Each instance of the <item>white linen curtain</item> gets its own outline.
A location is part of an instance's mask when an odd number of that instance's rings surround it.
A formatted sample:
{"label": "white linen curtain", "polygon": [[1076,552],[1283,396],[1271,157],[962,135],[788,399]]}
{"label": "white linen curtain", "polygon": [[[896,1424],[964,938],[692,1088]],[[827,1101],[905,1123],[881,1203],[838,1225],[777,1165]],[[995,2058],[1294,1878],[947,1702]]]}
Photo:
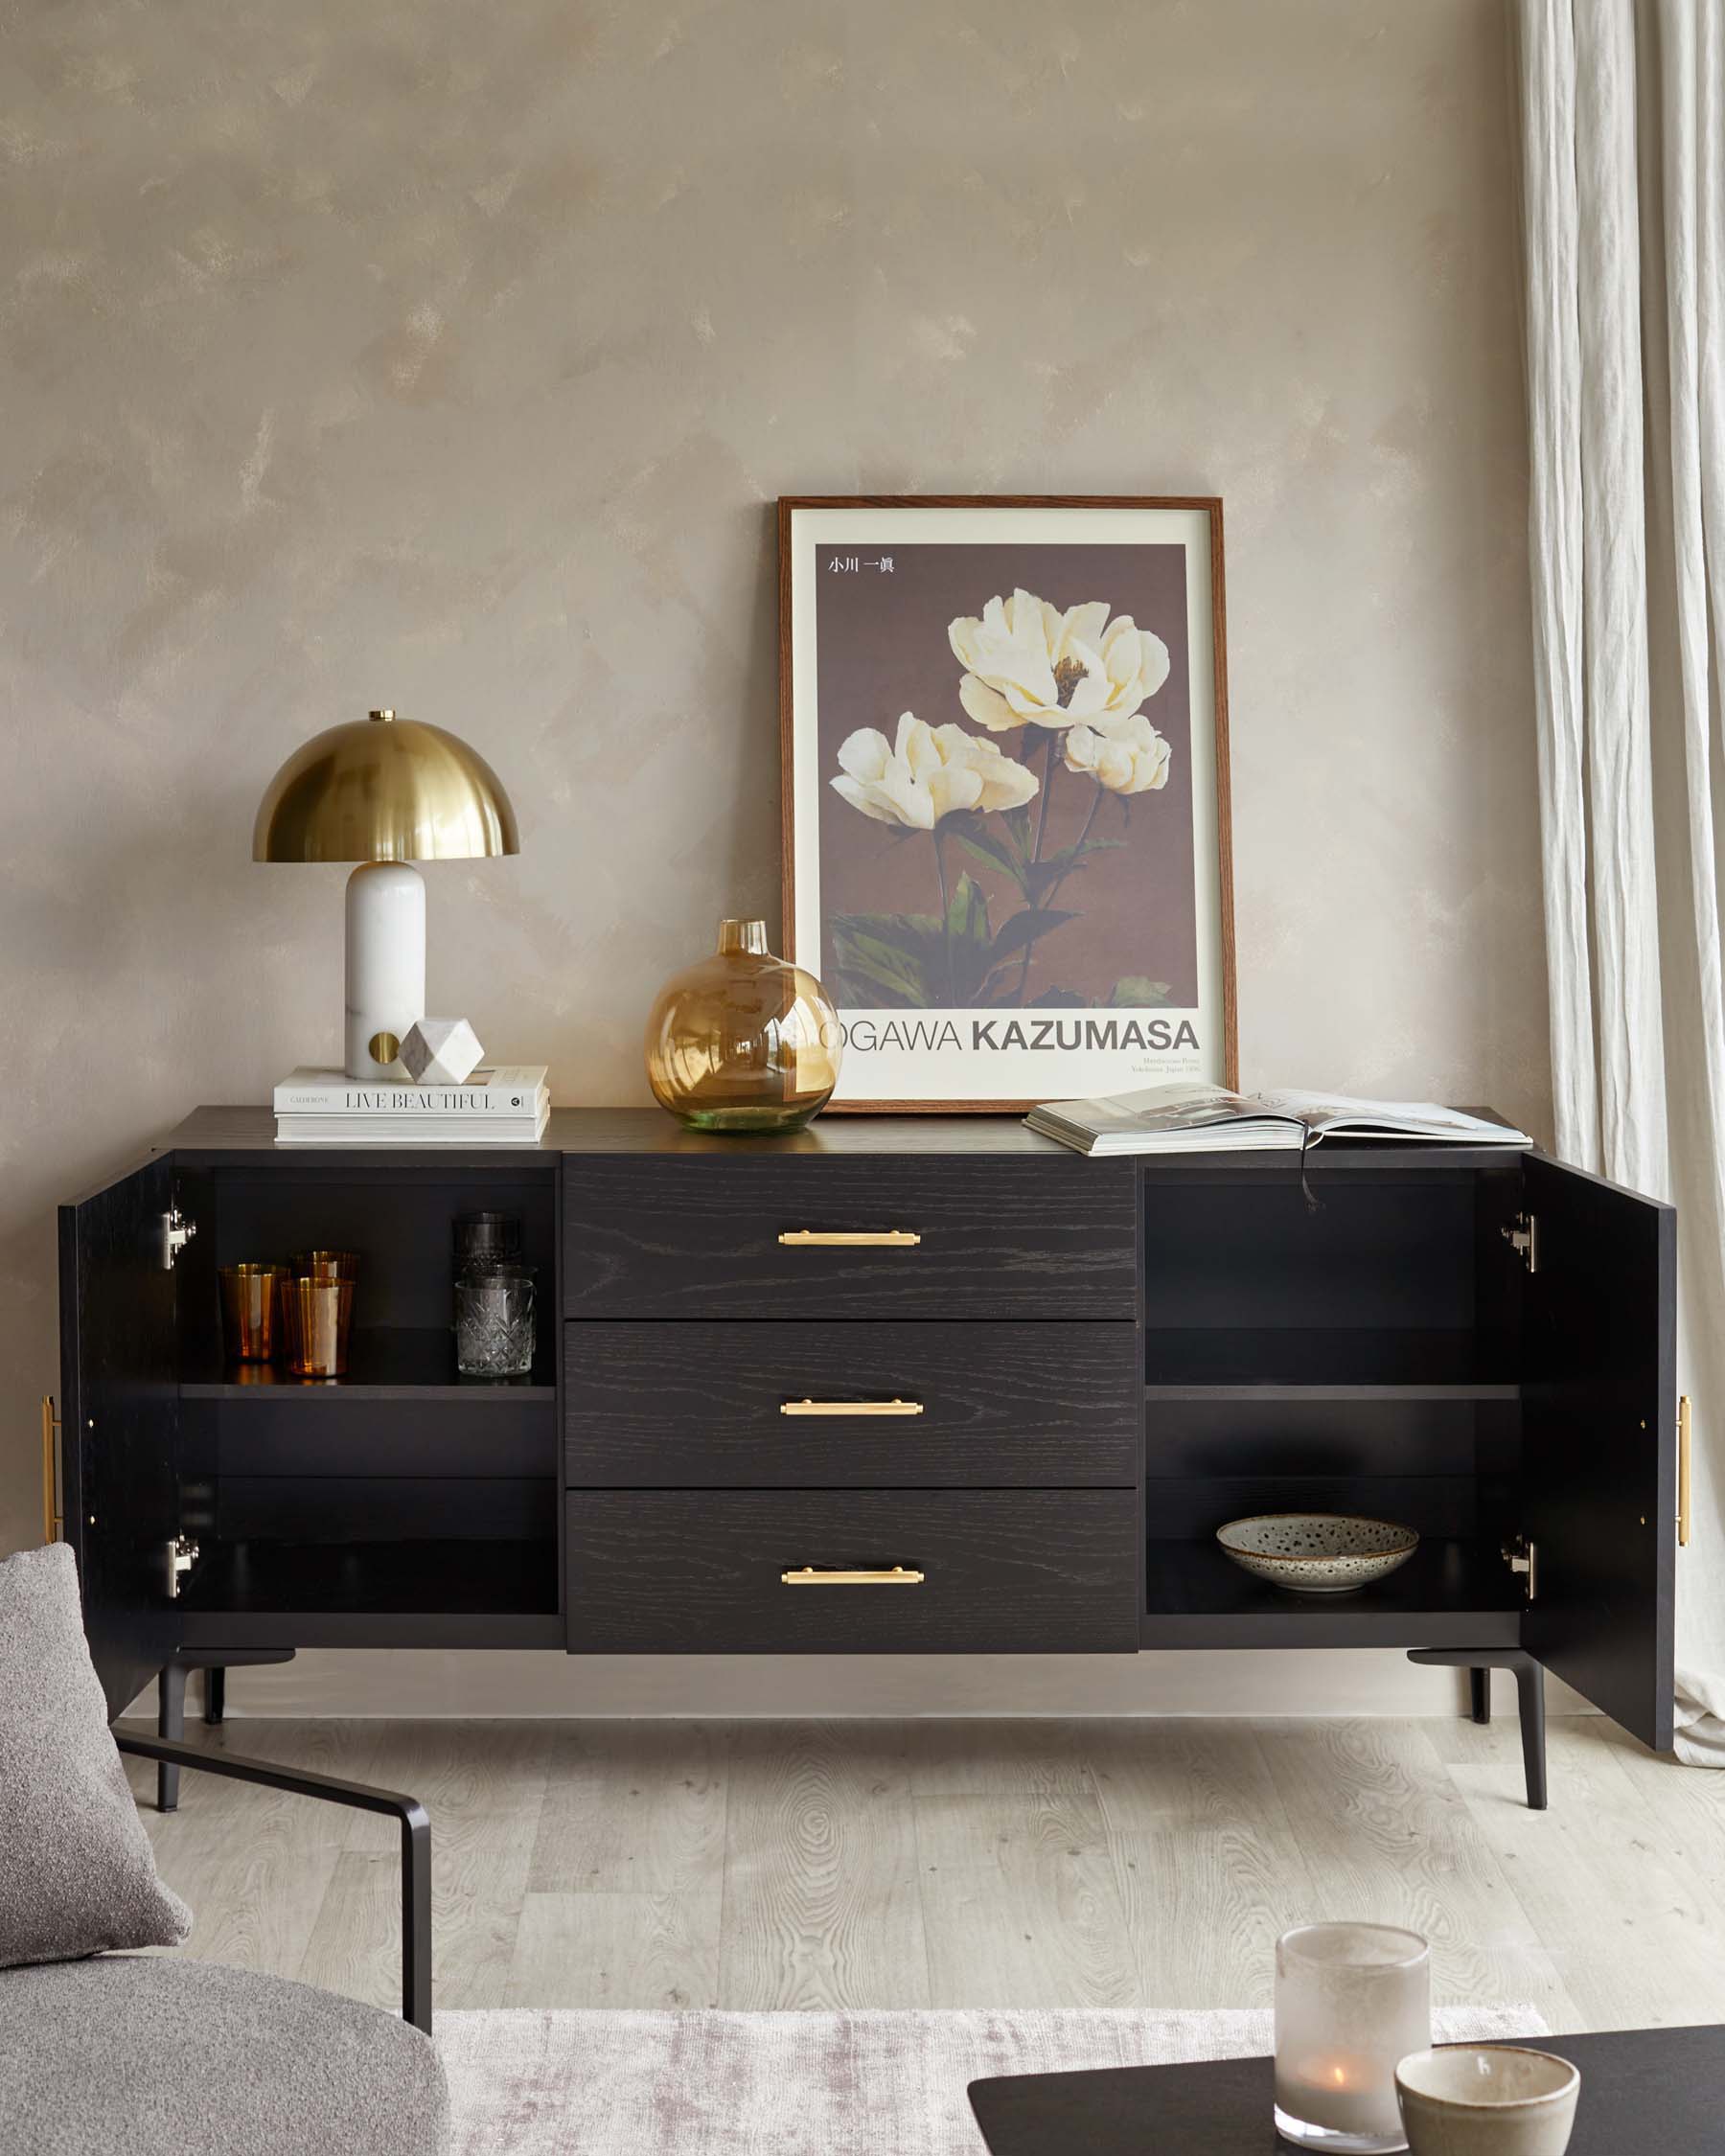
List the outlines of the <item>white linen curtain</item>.
{"label": "white linen curtain", "polygon": [[1678,1562],[1678,1755],[1725,1768],[1725,1036],[1720,960],[1721,653],[1725,653],[1725,0],[1518,0],[1515,20],[1522,138],[1535,684],[1557,1152],[1565,1159],[1679,1204],[1679,1387],[1693,1399],[1694,1538]]}

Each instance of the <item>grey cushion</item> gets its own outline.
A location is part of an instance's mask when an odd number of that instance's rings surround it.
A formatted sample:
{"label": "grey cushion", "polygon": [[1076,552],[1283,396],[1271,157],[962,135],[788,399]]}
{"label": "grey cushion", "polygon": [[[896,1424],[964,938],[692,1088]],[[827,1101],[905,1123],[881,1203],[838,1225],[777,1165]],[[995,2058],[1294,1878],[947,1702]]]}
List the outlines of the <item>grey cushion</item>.
{"label": "grey cushion", "polygon": [[176,1958],[116,1957],[0,1972],[0,2146],[41,2156],[439,2156],[448,2145],[448,2099],[442,2068],[429,2039],[394,2016],[335,1994],[280,1978]]}
{"label": "grey cushion", "polygon": [[179,1943],[191,1930],[190,1911],[157,1877],[153,1856],[106,1721],[105,1701],[83,1635],[75,1560],[67,1545],[16,1553],[0,1564],[0,1967],[69,1959],[108,1949]]}

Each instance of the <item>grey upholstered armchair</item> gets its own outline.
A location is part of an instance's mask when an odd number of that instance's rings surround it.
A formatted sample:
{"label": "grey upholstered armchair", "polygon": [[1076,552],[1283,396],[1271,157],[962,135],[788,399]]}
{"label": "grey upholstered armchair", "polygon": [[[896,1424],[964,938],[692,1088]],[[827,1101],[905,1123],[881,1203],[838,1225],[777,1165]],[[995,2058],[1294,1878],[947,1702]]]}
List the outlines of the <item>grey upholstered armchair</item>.
{"label": "grey upholstered armchair", "polygon": [[[444,2073],[430,2039],[430,1826],[414,1798],[160,1739],[110,1732],[81,1632],[72,1556],[63,1547],[19,1554],[0,1565],[0,2156],[443,2156],[448,2145],[448,2101]],[[112,1950],[176,1943],[190,1927],[190,1912],[160,1881],[121,1765],[120,1753],[392,1816],[401,1823],[402,1873],[402,2017],[305,1984],[174,1956]]]}

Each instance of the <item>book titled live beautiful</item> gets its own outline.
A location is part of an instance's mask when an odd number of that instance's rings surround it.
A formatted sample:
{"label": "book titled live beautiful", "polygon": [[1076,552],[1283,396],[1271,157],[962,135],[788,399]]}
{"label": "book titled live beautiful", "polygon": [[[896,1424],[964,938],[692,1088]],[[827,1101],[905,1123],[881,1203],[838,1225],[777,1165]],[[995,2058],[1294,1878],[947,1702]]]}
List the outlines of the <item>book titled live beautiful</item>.
{"label": "book titled live beautiful", "polygon": [[1034,1109],[1024,1119],[1029,1128],[1087,1155],[1184,1154],[1302,1149],[1324,1138],[1389,1139],[1527,1149],[1533,1139],[1511,1127],[1433,1103],[1384,1101],[1286,1089],[1245,1095],[1216,1087],[1175,1083],[1096,1099],[1047,1104]]}
{"label": "book titled live beautiful", "polygon": [[460,1086],[435,1086],[355,1080],[341,1071],[302,1067],[274,1088],[278,1143],[537,1143],[550,1112],[546,1066],[483,1067]]}

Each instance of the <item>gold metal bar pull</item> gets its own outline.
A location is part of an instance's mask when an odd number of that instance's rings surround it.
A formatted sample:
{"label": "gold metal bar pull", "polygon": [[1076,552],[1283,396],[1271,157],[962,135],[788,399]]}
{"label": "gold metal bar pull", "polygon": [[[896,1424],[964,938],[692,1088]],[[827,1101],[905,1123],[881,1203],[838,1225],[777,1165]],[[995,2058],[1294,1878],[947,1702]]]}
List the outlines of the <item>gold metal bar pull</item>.
{"label": "gold metal bar pull", "polygon": [[41,1402],[42,1476],[42,1511],[45,1544],[52,1544],[61,1539],[63,1521],[58,1493],[58,1449],[56,1437],[60,1426],[52,1395],[43,1395]]}
{"label": "gold metal bar pull", "polygon": [[1677,1540],[1679,1548],[1689,1547],[1691,1527],[1691,1448],[1690,1405],[1688,1395],[1680,1396],[1678,1407],[1678,1443],[1677,1475],[1678,1493]]}
{"label": "gold metal bar pull", "polygon": [[830,1231],[798,1229],[780,1232],[776,1240],[781,1246],[796,1248],[830,1247],[882,1247],[904,1248],[920,1245],[921,1238],[918,1232],[901,1229],[874,1231]]}
{"label": "gold metal bar pull", "polygon": [[833,1417],[855,1416],[883,1417],[914,1417],[924,1413],[923,1404],[895,1397],[891,1401],[789,1400],[780,1403],[781,1415],[802,1417]]}
{"label": "gold metal bar pull", "polygon": [[781,1572],[781,1583],[790,1586],[822,1586],[915,1585],[924,1583],[925,1573],[921,1571],[896,1566],[889,1569],[856,1570],[834,1570],[807,1567]]}

